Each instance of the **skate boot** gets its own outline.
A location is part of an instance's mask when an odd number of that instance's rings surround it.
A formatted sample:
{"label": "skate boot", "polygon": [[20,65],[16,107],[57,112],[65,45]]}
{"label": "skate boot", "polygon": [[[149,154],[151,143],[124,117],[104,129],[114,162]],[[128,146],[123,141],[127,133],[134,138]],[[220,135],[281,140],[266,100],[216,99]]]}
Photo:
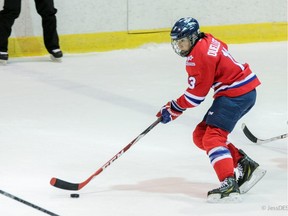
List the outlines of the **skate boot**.
{"label": "skate boot", "polygon": [[51,60],[57,62],[61,62],[62,60],[63,54],[61,50],[59,49],[55,49],[51,51],[48,52],[52,55],[50,55]]}
{"label": "skate boot", "polygon": [[242,201],[241,197],[240,196],[240,192],[235,178],[233,177],[227,177],[222,183],[221,181],[221,185],[219,188],[212,190],[208,192],[207,202],[212,203],[226,203],[224,202],[231,203],[238,203]]}
{"label": "skate boot", "polygon": [[258,163],[254,161],[249,157],[247,156],[243,150],[239,149],[240,154],[244,155],[243,156],[238,162],[237,168],[239,173],[239,177],[238,177],[237,181],[240,191],[241,194],[248,192],[257,182],[261,180],[264,175],[266,174],[266,170],[264,170],[260,168]]}
{"label": "skate boot", "polygon": [[0,64],[4,64],[3,65],[7,64],[8,58],[8,53],[6,52],[1,52],[0,50]]}

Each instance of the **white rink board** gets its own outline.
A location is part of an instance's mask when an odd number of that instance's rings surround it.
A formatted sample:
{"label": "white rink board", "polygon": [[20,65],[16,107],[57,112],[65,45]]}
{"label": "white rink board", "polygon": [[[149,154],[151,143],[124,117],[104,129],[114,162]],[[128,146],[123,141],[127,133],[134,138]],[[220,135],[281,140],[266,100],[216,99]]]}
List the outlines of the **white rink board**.
{"label": "white rink board", "polygon": [[[203,1],[189,0],[175,0],[171,1],[163,0],[113,0],[109,1],[101,0],[69,0],[54,0],[55,6],[58,10],[57,16],[58,20],[58,31],[60,35],[72,34],[125,31],[145,30],[166,28],[170,28],[177,19],[186,16],[193,16],[198,19],[202,26],[261,23],[272,22],[287,22],[287,0],[249,0],[251,1],[243,0],[207,0]],[[22,0],[22,11],[13,28],[12,37],[33,36],[42,36],[41,20],[35,9],[35,4],[33,0]],[[4,0],[0,0],[0,7],[2,7]]]}

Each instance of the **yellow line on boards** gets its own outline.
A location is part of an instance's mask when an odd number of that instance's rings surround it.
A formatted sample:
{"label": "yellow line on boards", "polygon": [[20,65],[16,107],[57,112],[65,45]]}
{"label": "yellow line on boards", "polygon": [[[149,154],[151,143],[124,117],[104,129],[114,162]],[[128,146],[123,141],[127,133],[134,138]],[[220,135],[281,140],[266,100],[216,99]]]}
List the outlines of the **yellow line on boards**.
{"label": "yellow line on boards", "polygon": [[[98,52],[108,51],[122,49],[128,49],[140,47],[142,45],[150,43],[169,43],[170,39],[169,35],[170,29],[159,29],[141,30],[117,32],[108,32],[98,33],[80,34],[60,35],[60,46],[64,53],[75,53]],[[242,24],[237,25],[215,26],[207,26],[201,27],[201,31],[210,33],[229,44],[260,42],[287,41],[287,22],[278,22],[276,23]],[[35,36],[33,37],[27,37],[9,38],[9,56],[11,57],[47,55],[48,54],[44,46],[42,36]]]}

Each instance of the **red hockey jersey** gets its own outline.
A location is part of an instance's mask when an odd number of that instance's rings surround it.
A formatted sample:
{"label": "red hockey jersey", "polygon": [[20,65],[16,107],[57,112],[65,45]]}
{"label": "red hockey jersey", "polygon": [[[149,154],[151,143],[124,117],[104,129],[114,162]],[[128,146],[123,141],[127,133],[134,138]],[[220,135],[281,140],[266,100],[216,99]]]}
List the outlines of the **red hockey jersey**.
{"label": "red hockey jersey", "polygon": [[197,106],[203,101],[211,88],[214,89],[214,99],[220,96],[235,97],[245,94],[256,88],[260,83],[257,77],[250,69],[248,64],[242,64],[236,61],[229,53],[227,44],[215,38],[210,34],[206,34],[206,36],[198,41],[187,58],[186,63],[186,70],[188,74],[188,83],[189,85],[184,94],[177,99],[178,105],[183,108],[189,108]]}

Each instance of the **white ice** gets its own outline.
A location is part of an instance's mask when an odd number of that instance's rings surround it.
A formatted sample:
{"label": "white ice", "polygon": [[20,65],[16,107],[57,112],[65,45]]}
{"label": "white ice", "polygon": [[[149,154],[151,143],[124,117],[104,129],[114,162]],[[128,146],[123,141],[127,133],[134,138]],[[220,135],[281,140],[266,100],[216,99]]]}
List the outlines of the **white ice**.
{"label": "white ice", "polygon": [[[23,58],[11,58],[8,64],[0,68],[0,189],[61,216],[196,216],[203,215],[226,216],[234,215],[273,216],[287,215],[288,208],[287,195],[287,138],[262,145],[253,144],[245,137],[240,126],[244,121],[254,134],[260,138],[270,138],[287,132],[287,42],[272,42],[235,45],[230,45],[230,52],[239,62],[248,62],[263,84],[258,88],[258,101],[251,111],[239,121],[229,139],[267,170],[266,176],[243,197],[243,202],[239,204],[210,204],[206,202],[207,191],[218,187],[219,183],[206,154],[192,143],[191,134],[195,126],[202,118],[212,101],[212,91],[199,107],[187,110],[180,118],[166,125],[159,124],[118,159],[80,191],[80,199],[70,199],[71,192],[50,186],[49,181],[53,177],[76,183],[84,181],[156,120],[155,113],[168,101],[181,95],[186,88],[185,59],[176,55],[169,44],[149,44],[138,49],[65,56],[62,63],[51,62],[48,56]],[[0,194],[0,216],[38,216],[47,214]]]}

